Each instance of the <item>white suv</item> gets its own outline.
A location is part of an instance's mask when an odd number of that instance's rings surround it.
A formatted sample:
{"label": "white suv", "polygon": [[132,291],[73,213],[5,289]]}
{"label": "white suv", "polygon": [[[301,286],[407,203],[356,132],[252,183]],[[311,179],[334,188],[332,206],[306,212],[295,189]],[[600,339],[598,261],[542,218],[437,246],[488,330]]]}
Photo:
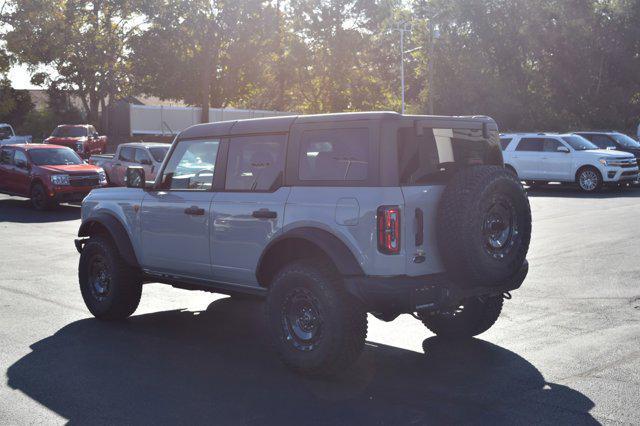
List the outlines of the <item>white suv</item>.
{"label": "white suv", "polygon": [[516,174],[521,179],[532,185],[550,182],[576,182],[582,191],[589,192],[597,191],[604,184],[621,184],[638,180],[638,165],[633,154],[612,150],[603,150],[579,135],[571,134],[524,133],[520,134],[501,134],[501,142],[505,166]]}

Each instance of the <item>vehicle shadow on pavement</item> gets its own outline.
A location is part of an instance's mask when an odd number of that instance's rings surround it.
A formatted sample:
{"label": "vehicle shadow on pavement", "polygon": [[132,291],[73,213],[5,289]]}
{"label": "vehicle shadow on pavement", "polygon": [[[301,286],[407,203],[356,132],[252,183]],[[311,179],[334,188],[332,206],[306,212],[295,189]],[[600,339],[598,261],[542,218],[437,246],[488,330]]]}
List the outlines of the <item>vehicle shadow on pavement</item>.
{"label": "vehicle shadow on pavement", "polygon": [[285,368],[267,344],[262,324],[262,303],[258,301],[238,301],[226,298],[214,301],[205,312],[169,311],[136,316],[123,323],[106,323],[91,319],[77,321],[31,346],[32,352],[9,367],[6,374],[9,386],[21,392],[75,424],[121,423],[132,424],[202,423],[227,424],[305,424],[512,423],[596,423],[588,412],[595,405],[586,396],[563,385],[548,383],[534,366],[513,352],[478,339],[450,345],[433,337],[424,341],[424,354],[368,342],[361,359],[351,371],[336,380],[313,380],[300,377]]}
{"label": "vehicle shadow on pavement", "polygon": [[624,188],[603,188],[598,192],[590,194],[581,192],[578,188],[570,185],[547,185],[547,186],[531,188],[532,187],[525,187],[526,190],[529,197],[551,197],[574,198],[594,199],[615,198],[636,198],[640,197],[640,187]]}
{"label": "vehicle shadow on pavement", "polygon": [[48,211],[38,211],[33,208],[29,200],[9,198],[0,200],[0,222],[27,223],[45,223],[78,220],[81,214],[81,209],[75,205],[68,205],[64,204],[59,206],[55,209]]}

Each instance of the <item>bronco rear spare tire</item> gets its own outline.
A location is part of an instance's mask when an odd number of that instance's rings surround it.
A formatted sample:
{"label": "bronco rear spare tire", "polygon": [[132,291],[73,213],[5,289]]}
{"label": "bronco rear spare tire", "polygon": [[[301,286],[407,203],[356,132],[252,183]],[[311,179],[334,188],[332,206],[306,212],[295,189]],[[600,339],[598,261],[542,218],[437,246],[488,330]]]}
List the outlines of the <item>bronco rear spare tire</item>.
{"label": "bronco rear spare tire", "polygon": [[437,240],[444,265],[449,276],[457,286],[466,288],[482,286],[487,287],[503,284],[517,274],[523,266],[529,247],[531,232],[531,215],[529,201],[521,184],[514,175],[502,167],[492,166],[477,166],[462,170],[453,177],[444,191],[438,212],[438,229]]}

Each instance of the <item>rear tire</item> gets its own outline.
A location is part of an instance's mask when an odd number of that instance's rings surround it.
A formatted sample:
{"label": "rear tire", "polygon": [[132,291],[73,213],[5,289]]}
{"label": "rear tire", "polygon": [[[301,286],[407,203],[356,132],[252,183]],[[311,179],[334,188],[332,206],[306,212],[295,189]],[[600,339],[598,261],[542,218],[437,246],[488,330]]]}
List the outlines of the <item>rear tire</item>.
{"label": "rear tire", "polygon": [[89,311],[97,318],[103,320],[120,320],[128,317],[135,312],[139,304],[142,290],[142,282],[140,271],[128,265],[122,257],[110,238],[102,236],[94,236],[85,244],[80,257],[79,270],[79,280],[82,296]]}
{"label": "rear tire", "polygon": [[282,361],[289,367],[298,373],[314,376],[333,376],[345,370],[357,360],[364,346],[367,332],[367,320],[366,313],[360,303],[344,290],[340,277],[333,267],[321,259],[294,262],[285,266],[276,276],[269,289],[266,305],[267,322],[272,341]]}
{"label": "rear tire", "polygon": [[446,311],[421,315],[421,319],[423,323],[430,331],[439,336],[448,339],[458,339],[469,338],[480,334],[492,327],[500,315],[503,304],[503,296],[498,296],[470,299],[466,300],[459,306]]}

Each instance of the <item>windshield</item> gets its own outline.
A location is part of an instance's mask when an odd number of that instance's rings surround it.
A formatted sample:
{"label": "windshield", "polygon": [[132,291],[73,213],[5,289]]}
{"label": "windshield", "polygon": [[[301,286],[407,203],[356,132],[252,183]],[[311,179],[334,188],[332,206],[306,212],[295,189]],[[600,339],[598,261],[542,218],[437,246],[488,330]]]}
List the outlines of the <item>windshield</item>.
{"label": "windshield", "polygon": [[598,147],[586,139],[580,136],[575,135],[571,136],[562,137],[562,139],[570,145],[573,149],[577,151],[588,150],[594,150],[598,149]]}
{"label": "windshield", "polygon": [[640,143],[632,138],[624,134],[620,133],[613,133],[611,136],[621,145],[627,148],[640,149]]}
{"label": "windshield", "polygon": [[49,149],[34,149],[29,151],[29,154],[33,163],[39,166],[58,165],[78,165],[83,163],[79,156],[72,150],[68,148],[53,148]]}
{"label": "windshield", "polygon": [[169,149],[169,147],[152,147],[148,149],[156,162],[162,162],[164,159]]}
{"label": "windshield", "polygon": [[87,129],[83,127],[75,126],[59,126],[53,131],[52,136],[57,137],[83,137],[87,136]]}

